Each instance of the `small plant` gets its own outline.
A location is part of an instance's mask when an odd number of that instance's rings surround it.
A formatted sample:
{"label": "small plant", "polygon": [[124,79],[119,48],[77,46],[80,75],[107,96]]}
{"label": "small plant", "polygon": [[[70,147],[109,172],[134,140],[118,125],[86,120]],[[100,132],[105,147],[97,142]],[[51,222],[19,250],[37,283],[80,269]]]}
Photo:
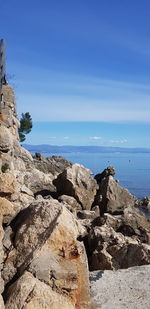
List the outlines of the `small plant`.
{"label": "small plant", "polygon": [[6,163],[2,165],[1,169],[2,173],[4,173],[9,169],[9,165],[10,164]]}

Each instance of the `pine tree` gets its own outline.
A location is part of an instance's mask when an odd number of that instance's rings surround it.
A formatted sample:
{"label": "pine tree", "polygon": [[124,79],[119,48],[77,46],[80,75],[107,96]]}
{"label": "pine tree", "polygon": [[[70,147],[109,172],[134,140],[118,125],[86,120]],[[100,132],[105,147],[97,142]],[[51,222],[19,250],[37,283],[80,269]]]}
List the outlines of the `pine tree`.
{"label": "pine tree", "polygon": [[27,113],[22,113],[20,121],[20,128],[18,130],[20,142],[24,142],[26,138],[25,135],[26,134],[30,133],[32,128],[32,119],[30,114],[28,113],[30,112],[25,112]]}

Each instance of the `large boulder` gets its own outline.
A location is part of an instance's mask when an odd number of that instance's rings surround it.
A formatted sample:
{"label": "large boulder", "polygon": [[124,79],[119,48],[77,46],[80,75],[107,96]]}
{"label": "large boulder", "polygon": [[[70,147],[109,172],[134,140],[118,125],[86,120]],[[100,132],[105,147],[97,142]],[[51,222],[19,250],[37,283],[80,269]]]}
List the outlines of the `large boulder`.
{"label": "large boulder", "polygon": [[72,167],[68,167],[63,173],[59,174],[57,178],[53,181],[54,185],[56,186],[58,195],[63,195],[63,194],[71,196],[73,196],[82,207],[82,209],[91,209],[92,203],[93,203],[96,192],[97,186],[96,181],[91,177],[91,173],[90,170],[85,168],[81,165],[77,164],[73,164]]}
{"label": "large boulder", "polygon": [[12,285],[11,285],[7,293],[7,299],[5,307],[7,309],[20,309],[24,308],[29,309],[35,309],[33,308],[39,309],[43,308],[47,309],[51,308],[52,309],[59,309],[57,308],[66,309],[75,309],[75,307],[73,303],[72,304],[72,299],[67,297],[64,292],[64,296],[54,291],[48,286],[43,282],[40,281],[34,277],[31,273],[27,272],[26,272]]}
{"label": "large boulder", "polygon": [[102,215],[104,212],[108,212],[114,214],[118,214],[123,212],[124,208],[130,206],[134,206],[136,201],[136,198],[126,189],[125,189],[118,185],[118,183],[114,180],[113,176],[108,176],[103,178],[99,184],[99,188],[95,199],[95,204],[99,204],[101,212]]}
{"label": "large boulder", "polygon": [[53,178],[54,178],[52,174],[45,174],[42,172],[34,168],[30,171],[27,171],[24,175],[24,183],[28,189],[29,188],[33,193],[35,193],[46,190],[50,192],[54,192],[55,190],[55,188],[53,184],[52,185]]}
{"label": "large boulder", "polygon": [[[67,210],[65,206],[61,205],[57,200],[52,199],[48,200],[38,200],[20,214],[11,226],[15,234],[13,244],[15,248],[9,253],[8,257],[5,261],[3,272],[3,277],[6,284],[15,278],[16,272],[20,275],[26,270],[33,274],[39,282],[40,285],[43,281],[45,284],[45,289],[51,293],[55,291],[59,292],[57,296],[62,299],[65,294],[67,303],[69,302],[70,307],[63,307],[66,308],[79,308],[90,308],[90,300],[88,274],[86,256],[83,244],[77,241],[77,238],[79,234],[79,226],[75,218],[70,211]],[[41,298],[45,299],[44,289],[41,289]],[[11,290],[10,295],[11,303],[13,298],[12,297],[13,293]],[[10,304],[10,299],[7,304]],[[13,305],[14,306],[17,300]]]}

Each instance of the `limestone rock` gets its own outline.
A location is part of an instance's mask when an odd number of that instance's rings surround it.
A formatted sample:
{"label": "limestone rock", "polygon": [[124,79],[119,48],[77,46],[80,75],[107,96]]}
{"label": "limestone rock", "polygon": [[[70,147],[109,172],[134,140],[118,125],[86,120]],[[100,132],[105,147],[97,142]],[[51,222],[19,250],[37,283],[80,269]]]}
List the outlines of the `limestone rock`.
{"label": "limestone rock", "polygon": [[25,272],[22,277],[17,280],[9,289],[5,308],[8,309],[22,309],[23,307],[27,309],[39,309],[43,308],[47,309],[51,308],[52,309],[59,309],[57,308],[66,309],[75,309],[75,307],[71,298],[69,299],[67,296],[58,294],[54,291],[44,283],[39,281],[38,279],[34,278],[34,276],[28,272]]}
{"label": "limestone rock", "polygon": [[11,194],[15,192],[16,179],[15,178],[13,174],[9,172],[4,173],[0,174],[0,196],[6,195],[10,196]]}
{"label": "limestone rock", "polygon": [[89,236],[90,259],[89,263],[92,270],[105,269],[113,269],[126,268],[139,265],[145,265],[150,263],[150,246],[142,243],[130,237],[125,237],[122,233],[117,233],[110,227],[105,225],[93,228],[90,233]]}
{"label": "limestone rock", "polygon": [[0,214],[0,294],[2,293],[4,288],[4,284],[2,279],[1,276],[1,272],[4,258],[4,254],[2,242],[4,235],[4,233],[2,225],[2,217]]}
{"label": "limestone rock", "polygon": [[[47,239],[51,234],[55,226],[62,209],[61,204],[55,200],[47,200],[39,202],[37,200],[33,203],[26,209],[23,211],[21,225],[17,231],[15,239],[15,246],[17,250],[17,267],[26,267],[26,263],[28,265],[33,257],[34,251],[40,248]],[[18,221],[20,221],[19,216]],[[17,226],[17,221],[16,223]]]}
{"label": "limestone rock", "polygon": [[[111,309],[125,309],[123,308],[132,309],[144,309],[149,308],[149,303],[150,299],[149,294],[149,286],[150,268],[150,264],[145,266],[134,267],[124,270],[118,270],[114,272],[109,270],[101,271],[97,271],[90,273],[91,290],[92,304],[92,308]],[[109,288],[107,287],[109,282]]]}
{"label": "limestone rock", "polygon": [[12,203],[5,198],[0,197],[0,215],[3,215],[3,223],[8,223],[14,216],[15,215],[14,206]]}
{"label": "limestone rock", "polygon": [[64,158],[60,156],[56,156],[48,157],[47,158],[38,153],[35,153],[34,160],[34,164],[35,168],[47,174],[50,173],[54,175],[55,176],[63,172],[67,167],[71,167],[72,165],[73,164]]}
{"label": "limestone rock", "polygon": [[[95,199],[95,203],[99,205],[100,206],[101,214],[105,212],[109,212],[113,214],[117,214],[122,213],[125,207],[131,206],[131,207],[135,205],[136,199],[132,194],[130,194],[128,190],[123,188],[117,184],[117,182],[113,179],[112,175],[107,177],[102,179],[102,180],[99,185],[99,187],[96,198]],[[99,203],[99,196],[102,196],[102,199]]]}
{"label": "limestone rock", "polygon": [[78,203],[80,203],[83,209],[91,209],[92,203],[93,203],[96,192],[97,186],[96,182],[91,176],[91,171],[78,164],[73,164],[72,167],[67,168],[64,172],[58,175],[58,176],[53,182],[57,189],[58,194],[61,195],[63,194],[72,196],[76,199]]}
{"label": "limestone rock", "polygon": [[53,232],[42,247],[41,249],[37,250],[32,261],[29,266],[28,270],[34,274],[38,279],[43,281],[61,294],[63,295],[65,290],[70,299],[70,296],[76,308],[90,308],[90,301],[89,288],[88,273],[86,256],[83,244],[77,241],[77,238],[79,234],[78,226],[74,217],[67,209],[63,206],[62,212],[58,219],[57,224],[54,229]]}
{"label": "limestone rock", "polygon": [[115,171],[114,167],[110,166],[108,166],[103,172],[96,175],[95,175],[94,179],[95,178],[98,184],[100,184],[103,178],[105,178],[109,176],[114,176],[115,175]]}
{"label": "limestone rock", "polygon": [[82,209],[80,204],[78,203],[74,197],[66,195],[61,195],[58,199],[60,202],[67,203],[73,210]]}
{"label": "limestone rock", "polygon": [[0,294],[0,309],[5,309],[4,302],[2,296]]}
{"label": "limestone rock", "polygon": [[5,152],[7,152],[12,149],[12,136],[8,129],[5,126],[1,125],[0,126],[0,151]]}
{"label": "limestone rock", "polygon": [[55,190],[55,188],[52,183],[53,179],[53,175],[51,174],[45,174],[42,172],[34,168],[33,167],[32,171],[26,172],[24,178],[24,183],[28,189],[29,188],[33,193],[41,192],[40,191],[48,190],[50,193],[51,191],[54,192]]}

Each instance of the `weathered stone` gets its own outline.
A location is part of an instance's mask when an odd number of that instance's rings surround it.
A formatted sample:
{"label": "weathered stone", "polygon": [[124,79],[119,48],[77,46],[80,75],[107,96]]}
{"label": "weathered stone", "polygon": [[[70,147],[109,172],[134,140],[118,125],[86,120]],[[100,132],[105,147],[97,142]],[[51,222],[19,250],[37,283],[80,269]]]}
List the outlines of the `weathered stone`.
{"label": "weathered stone", "polygon": [[4,302],[2,296],[0,294],[0,309],[5,309]]}
{"label": "weathered stone", "polygon": [[74,197],[66,195],[62,195],[60,196],[59,196],[58,200],[61,202],[67,203],[71,208],[75,210],[80,209],[82,209],[81,205],[78,203]]}
{"label": "weathered stone", "polygon": [[38,309],[42,308],[49,309],[49,308],[54,309],[59,309],[57,308],[66,309],[75,309],[75,307],[72,299],[64,295],[60,295],[60,294],[54,291],[44,283],[39,281],[38,279],[34,278],[34,276],[28,272],[25,272],[22,277],[15,282],[9,289],[7,297],[7,299],[5,307],[7,309],[22,309],[23,307],[27,309]]}
{"label": "weathered stone", "polygon": [[95,175],[94,179],[95,178],[98,184],[100,184],[103,178],[105,178],[109,176],[114,176],[115,175],[115,171],[114,167],[110,166],[108,166],[103,172],[96,175]]}
{"label": "weathered stone", "polygon": [[97,217],[97,213],[92,209],[90,212],[90,210],[86,210],[78,211],[77,213],[77,217],[80,219],[88,219],[93,220]]}
{"label": "weathered stone", "polygon": [[[113,214],[117,214],[122,213],[125,207],[130,206],[134,206],[136,199],[132,194],[130,194],[128,190],[123,188],[117,184],[117,182],[113,179],[112,175],[107,177],[102,179],[102,180],[99,185],[99,189],[97,193],[97,195],[95,199],[95,204],[97,204],[100,206],[101,214],[105,212],[109,212]],[[99,196],[102,196],[102,199],[99,203]]]}
{"label": "weathered stone", "polygon": [[16,160],[14,163],[15,163],[15,168],[21,170],[22,170],[21,165],[20,163],[18,167],[18,160],[20,159],[22,162],[23,168],[24,166],[28,169],[29,168],[33,168],[33,159],[31,153],[21,146],[18,142],[19,141],[15,141],[14,146],[14,156]]}
{"label": "weathered stone", "polygon": [[[66,290],[68,294],[73,300],[75,304],[76,308],[90,308],[89,286],[88,275],[87,263],[86,256],[83,244],[76,240],[79,234],[78,226],[74,217],[64,206],[61,214],[58,219],[58,223],[50,237],[47,240],[45,244],[42,248],[41,253],[42,254],[49,251],[52,253],[57,255],[56,261],[49,264],[49,268],[51,271],[53,286],[62,293]],[[40,256],[40,252],[37,252],[38,256]]]}
{"label": "weathered stone", "polygon": [[1,276],[1,272],[4,258],[4,254],[2,242],[4,235],[4,233],[2,225],[2,217],[0,214],[0,294],[2,293],[4,288],[4,284],[2,279]]}
{"label": "weathered stone", "polygon": [[12,136],[9,131],[5,126],[1,125],[0,126],[0,151],[5,152],[7,152],[12,149]]}
{"label": "weathered stone", "polygon": [[100,227],[96,227],[92,229],[89,235],[89,242],[90,254],[89,252],[90,260],[90,266],[92,270],[105,269],[115,269],[132,267],[132,266],[148,264],[150,263],[150,246],[149,246],[129,237],[125,237],[122,233],[116,233],[112,228],[104,225]]}
{"label": "weathered stone", "polygon": [[67,167],[71,167],[72,165],[73,164],[64,158],[60,156],[56,156],[48,157],[47,158],[38,153],[35,153],[34,160],[34,166],[39,170],[47,174],[48,173],[54,174],[52,175],[55,176],[63,172]]}
{"label": "weathered stone", "polygon": [[8,223],[14,216],[15,215],[14,206],[12,203],[5,198],[0,197],[0,214],[3,215],[3,223]]}
{"label": "weathered stone", "polygon": [[63,173],[59,174],[58,176],[53,182],[57,189],[58,194],[61,195],[63,194],[72,196],[76,199],[78,203],[80,203],[83,209],[91,209],[92,203],[93,203],[96,192],[97,186],[96,182],[91,176],[91,171],[78,164],[73,164],[71,168],[70,167],[66,169]]}
{"label": "weathered stone", "polygon": [[10,195],[15,192],[15,188],[16,182],[14,175],[11,173],[8,172],[0,174],[0,196],[6,195]]}
{"label": "weathered stone", "polygon": [[28,188],[26,187],[28,186],[24,185],[21,187],[21,192],[25,193],[30,196],[33,196],[33,192]]}
{"label": "weathered stone", "polygon": [[[16,251],[16,249],[12,248],[13,249],[9,252],[7,252],[7,257],[5,257],[5,260],[2,271],[2,277],[4,281],[5,287],[6,285],[6,284],[10,282],[16,274],[17,272],[16,265],[15,267],[17,258]],[[11,246],[10,246],[8,250],[12,249],[11,248]],[[9,244],[7,241],[7,245]]]}
{"label": "weathered stone", "polygon": [[[22,267],[24,269],[30,262],[33,258],[33,255],[36,250],[39,249],[51,234],[57,222],[57,220],[62,210],[61,204],[55,200],[46,200],[44,201],[36,201],[27,208],[24,211],[20,227],[18,228],[15,239],[15,246],[17,250],[17,267]],[[18,223],[20,220],[18,217]],[[17,226],[17,221],[16,224]]]}
{"label": "weathered stone", "polygon": [[41,191],[48,190],[50,193],[51,191],[54,192],[55,190],[55,188],[52,183],[53,179],[53,175],[51,174],[45,174],[42,172],[34,168],[33,167],[32,171],[26,172],[24,178],[24,182],[27,188],[28,187],[34,193],[40,192]]}
{"label": "weathered stone", "polygon": [[[99,308],[104,309],[125,309],[123,308],[132,309],[143,309],[149,308],[149,300],[150,302],[149,293],[149,288],[150,266],[148,265],[146,266],[134,267],[124,270],[118,270],[114,272],[109,270],[91,272],[90,275],[91,288],[92,306],[93,309]],[[109,288],[107,287],[109,282]]]}

